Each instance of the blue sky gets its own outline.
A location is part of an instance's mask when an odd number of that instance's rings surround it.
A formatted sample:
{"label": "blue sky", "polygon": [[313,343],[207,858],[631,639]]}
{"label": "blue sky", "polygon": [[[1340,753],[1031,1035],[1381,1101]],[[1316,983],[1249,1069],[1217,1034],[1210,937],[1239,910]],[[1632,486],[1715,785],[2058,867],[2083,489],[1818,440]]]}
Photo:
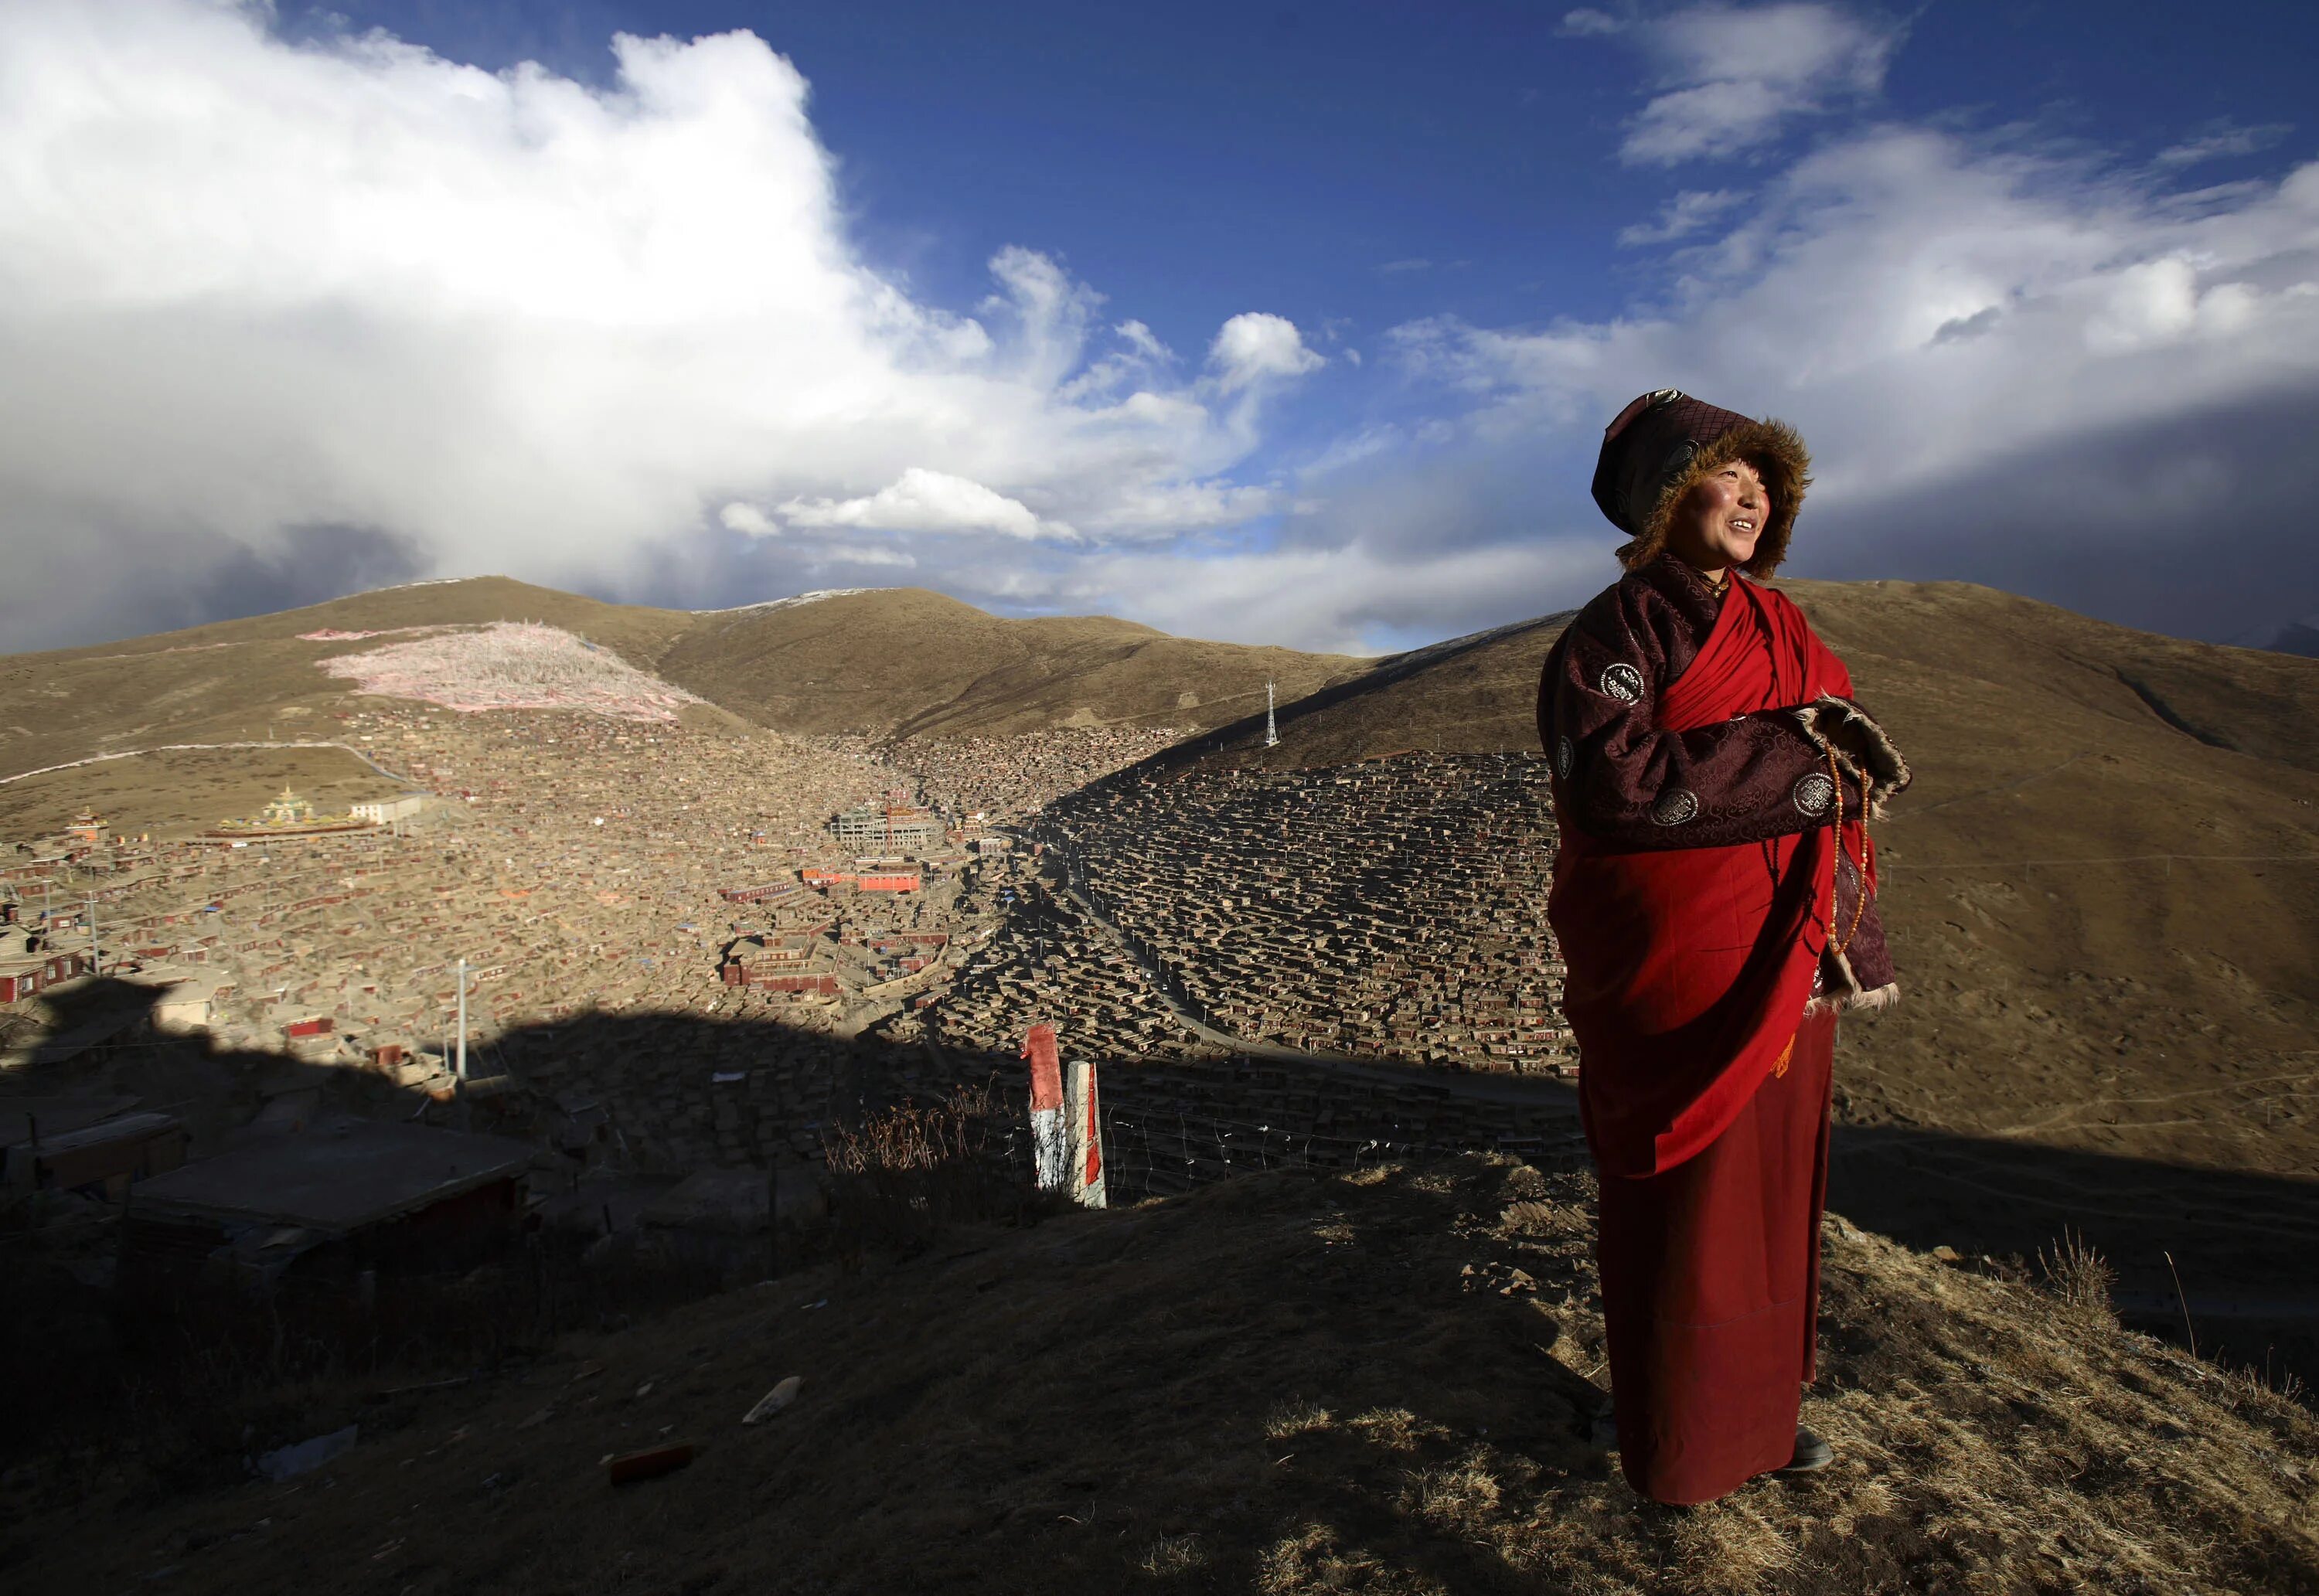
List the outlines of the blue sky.
{"label": "blue sky", "polygon": [[0,1],[1,313],[0,482],[14,564],[34,578],[0,596],[8,648],[115,636],[396,580],[495,570],[617,597],[708,608],[818,588],[921,582],[1008,613],[1109,610],[1182,633],[1362,651],[1402,646],[1580,602],[1616,574],[1584,484],[1600,425],[1634,392],[1670,383],[1802,426],[1818,463],[1789,573],[1979,580],[2150,628],[2233,639],[2319,609],[2308,429],[2319,418],[2319,130],[2305,123],[2319,13],[2295,5],[1667,5],[1526,7],[337,4],[100,0],[67,9]]}

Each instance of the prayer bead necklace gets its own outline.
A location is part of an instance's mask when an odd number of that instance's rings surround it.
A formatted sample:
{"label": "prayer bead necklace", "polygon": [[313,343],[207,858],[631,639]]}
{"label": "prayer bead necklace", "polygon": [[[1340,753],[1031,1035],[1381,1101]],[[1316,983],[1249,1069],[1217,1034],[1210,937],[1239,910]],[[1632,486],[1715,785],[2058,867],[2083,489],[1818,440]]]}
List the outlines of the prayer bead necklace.
{"label": "prayer bead necklace", "polygon": [[[1832,945],[1831,951],[1841,958],[1858,932],[1867,900],[1867,884],[1865,873],[1866,844],[1863,821],[1863,843],[1860,861],[1855,867],[1858,883],[1855,910],[1851,924],[1842,941]],[[1844,851],[1843,833],[1844,804],[1840,775],[1836,752],[1831,743],[1827,748],[1829,774],[1835,791],[1835,837],[1840,861],[1851,862]],[[1829,928],[1832,934],[1838,894],[1832,879]],[[1863,774],[1863,807],[1865,807],[1869,779]]]}

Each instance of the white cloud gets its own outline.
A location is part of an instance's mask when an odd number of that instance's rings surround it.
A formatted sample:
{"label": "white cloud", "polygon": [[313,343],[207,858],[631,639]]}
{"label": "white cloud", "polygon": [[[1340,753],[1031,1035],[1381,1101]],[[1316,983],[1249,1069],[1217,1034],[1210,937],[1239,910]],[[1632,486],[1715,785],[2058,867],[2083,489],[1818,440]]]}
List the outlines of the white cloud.
{"label": "white cloud", "polygon": [[[1802,160],[1771,159],[1773,133],[1875,94],[1897,32],[1819,5],[1693,6],[1656,23],[1572,12],[1565,32],[1623,31],[1656,63],[1624,153],[1640,162],[1752,150],[1746,189],[1687,187],[1623,241],[1683,245],[1616,315],[1499,328],[1435,315],[1394,329],[1343,382],[1361,399],[1293,470],[1257,469],[1277,404],[1350,333],[1251,311],[1179,358],[1149,325],[1037,250],[998,251],[979,303],[928,304],[861,257],[796,70],[755,37],[616,41],[612,85],[596,90],[532,67],[485,74],[379,36],[290,48],[268,33],[264,6],[171,0],[0,4],[0,631],[4,647],[34,647],[417,576],[496,570],[614,594],[716,604],[906,573],[982,603],[1107,609],[1192,634],[1348,649],[1393,645],[1562,607],[1610,580],[1611,536],[1584,491],[1602,423],[1637,392],[1670,383],[1802,426],[1819,464],[1799,568],[1843,554],[1866,573],[1915,574],[1974,539],[2038,550],[2122,583],[2236,515],[2237,543],[2275,526],[2265,589],[2309,611],[2319,556],[2301,555],[2305,396],[2319,395],[2319,166],[2182,194],[2175,176],[2270,135],[2211,126],[2133,166],[1905,124],[1831,135]],[[2020,493],[2066,480],[2070,501],[2025,522]],[[2006,580],[1997,559],[1930,573]],[[2247,516],[2251,480],[2285,485]]]}
{"label": "white cloud", "polygon": [[1325,358],[1306,347],[1296,326],[1286,318],[1264,312],[1243,312],[1225,321],[1211,348],[1210,364],[1217,369],[1221,390],[1229,393],[1266,379],[1290,378],[1310,373],[1326,364]]}
{"label": "white cloud", "polygon": [[1116,326],[1114,330],[1140,357],[1154,364],[1166,364],[1175,360],[1174,353],[1141,320],[1130,320]]}
{"label": "white cloud", "polygon": [[756,506],[739,501],[726,504],[720,513],[720,523],[729,530],[754,537],[779,537],[782,528]]}
{"label": "white cloud", "polygon": [[[119,573],[167,547],[181,560],[414,575],[509,571],[562,585],[611,585],[656,567],[666,539],[708,530],[808,555],[805,543],[768,540],[767,507],[790,502],[892,515],[913,467],[991,495],[977,510],[996,536],[1070,525],[1113,540],[1173,537],[1170,506],[1243,502],[1232,474],[1263,441],[1263,410],[1234,389],[1314,364],[1279,318],[1227,322],[1217,374],[1186,378],[1142,321],[1103,330],[1100,294],[1038,251],[1008,248],[990,260],[994,291],[970,316],[920,302],[860,257],[796,68],[753,35],[612,40],[614,81],[596,89],[528,64],[491,74],[376,33],[289,45],[259,0],[77,0],[70,5],[0,4],[0,502],[6,502],[0,629],[19,648],[132,625]],[[315,562],[315,537],[360,543],[344,560]],[[83,594],[79,612],[32,595]]]}
{"label": "white cloud", "polygon": [[896,482],[871,495],[845,500],[793,500],[779,506],[779,515],[791,525],[818,528],[844,527],[895,532],[927,533],[991,532],[1015,538],[1078,541],[1078,533],[1068,525],[1042,519],[1025,505],[970,480],[916,466],[907,469]]}
{"label": "white cloud", "polygon": [[1690,236],[1726,212],[1745,202],[1746,194],[1730,190],[1683,191],[1663,206],[1656,222],[1631,225],[1619,232],[1617,242],[1621,246],[1629,247],[1673,241]]}
{"label": "white cloud", "polygon": [[1366,461],[1396,454],[1407,446],[1408,437],[1401,428],[1391,424],[1373,424],[1332,440],[1304,464],[1304,473],[1308,477],[1326,476]]}
{"label": "white cloud", "polygon": [[1928,476],[2062,434],[2136,422],[2319,376],[2319,163],[2306,166],[2225,207],[2181,214],[2162,197],[2098,181],[2062,160],[1982,151],[1952,134],[1889,129],[1814,154],[1769,185],[1748,221],[1695,258],[1666,303],[1609,321],[1505,332],[1436,318],[1395,329],[1396,346],[1411,370],[1479,401],[1467,424],[1511,428],[1574,425],[1654,386],[1679,385],[1737,408],[1810,420],[1826,496]]}
{"label": "white cloud", "polygon": [[1787,120],[1876,93],[1902,34],[1899,26],[1879,26],[1827,4],[1792,2],[1744,8],[1722,4],[1696,5],[1652,23],[1639,34],[1659,68],[1657,93],[1633,120],[1620,153],[1629,163],[1662,165],[1734,155],[1773,140]]}
{"label": "white cloud", "polygon": [[1269,486],[1214,481],[1150,486],[1121,495],[1111,512],[1127,525],[1169,524],[1190,530],[1204,530],[1243,522],[1274,511],[1281,502],[1277,491]]}
{"label": "white cloud", "polygon": [[[1767,182],[1737,226],[1685,254],[1662,294],[1606,320],[1499,329],[1435,317],[1393,329],[1401,368],[1463,410],[1459,438],[1505,472],[1535,459],[1554,474],[1538,491],[1586,524],[1583,484],[1602,423],[1638,392],[1673,384],[1732,408],[1795,421],[1813,446],[1817,483],[1796,550],[1802,570],[1968,576],[2168,628],[2210,625],[2227,606],[2261,605],[2265,594],[2212,560],[2203,597],[2156,572],[2154,549],[2192,555],[2233,504],[2291,502],[2308,469],[2260,430],[2319,404],[2319,164],[2187,198],[2154,187],[2134,169],[1923,129],[1884,128],[1824,147]],[[2246,527],[2231,543],[2273,549],[2270,582],[2307,609],[2319,561],[2271,528]],[[2036,463],[2069,460],[2076,513],[2026,510]]]}
{"label": "white cloud", "polygon": [[2287,123],[2247,127],[2224,121],[2210,126],[2197,136],[2165,148],[2155,158],[2155,165],[2164,170],[2178,170],[2206,161],[2251,154],[2276,145],[2290,130]]}
{"label": "white cloud", "polygon": [[1598,565],[1597,552],[1582,545],[1534,541],[1441,551],[1382,549],[1358,539],[1342,547],[1286,549],[1222,555],[1189,562],[1132,550],[1096,557],[1075,573],[1062,599],[1075,605],[1132,609],[1134,618],[1179,636],[1281,643],[1314,651],[1368,654],[1459,635],[1509,618],[1543,612]]}
{"label": "white cloud", "polygon": [[843,543],[825,542],[803,546],[806,568],[817,571],[837,566],[906,569],[916,568],[918,562],[916,556],[905,551],[882,545],[850,541]]}
{"label": "white cloud", "polygon": [[1592,8],[1580,8],[1566,13],[1558,31],[1566,35],[1581,37],[1605,36],[1621,32],[1625,25],[1618,19],[1600,10]]}

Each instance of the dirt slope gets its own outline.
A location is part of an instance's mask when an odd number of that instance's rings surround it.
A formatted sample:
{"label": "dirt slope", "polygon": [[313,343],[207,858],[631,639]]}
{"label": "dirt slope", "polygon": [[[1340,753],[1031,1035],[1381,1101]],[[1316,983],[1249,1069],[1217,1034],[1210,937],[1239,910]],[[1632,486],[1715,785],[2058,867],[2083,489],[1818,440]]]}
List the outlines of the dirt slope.
{"label": "dirt slope", "polygon": [[[267,1407],[246,1443],[252,1451],[356,1422],[356,1446],[303,1480],[166,1490],[140,1458],[166,1456],[179,1479],[199,1462],[163,1429],[12,1473],[0,1573],[13,1589],[248,1592],[975,1591],[1814,1592],[2039,1591],[2287,1592],[2319,1582],[2319,1426],[2306,1410],[2110,1325],[2098,1306],[1949,1266],[1830,1221],[1821,1377],[1804,1411],[1839,1461],[1808,1486],[1764,1482],[1692,1512],[1642,1505],[1585,1438],[1603,1397],[1584,1177],[1477,1158],[1331,1177],[1287,1171],[1231,1179],[1182,1197],[1018,1230],[956,1230],[914,1262],[792,1275],[625,1331],[570,1339],[470,1385],[366,1402],[349,1386]],[[609,1489],[600,1460],[666,1438],[699,1444],[690,1467],[649,1483]],[[803,1378],[797,1405],[757,1429],[740,1416],[785,1375]]]}
{"label": "dirt slope", "polygon": [[1363,660],[1177,638],[1133,623],[1101,617],[1008,620],[925,589],[895,589],[835,596],[804,604],[702,616],[660,662],[663,675],[707,699],[781,730],[820,733],[862,732],[907,737],[1014,734],[1054,726],[1126,723],[1208,728],[1262,708],[1264,681],[1274,678],[1285,700],[1363,670]]}

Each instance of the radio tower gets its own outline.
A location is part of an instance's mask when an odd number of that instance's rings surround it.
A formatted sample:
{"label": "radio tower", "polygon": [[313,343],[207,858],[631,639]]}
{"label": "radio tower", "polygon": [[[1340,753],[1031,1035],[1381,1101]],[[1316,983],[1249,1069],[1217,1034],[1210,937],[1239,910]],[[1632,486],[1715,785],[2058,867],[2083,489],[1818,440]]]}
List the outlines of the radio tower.
{"label": "radio tower", "polygon": [[1267,684],[1268,700],[1267,723],[1265,746],[1268,748],[1277,745],[1279,742],[1274,711],[1274,683],[1268,680]]}

